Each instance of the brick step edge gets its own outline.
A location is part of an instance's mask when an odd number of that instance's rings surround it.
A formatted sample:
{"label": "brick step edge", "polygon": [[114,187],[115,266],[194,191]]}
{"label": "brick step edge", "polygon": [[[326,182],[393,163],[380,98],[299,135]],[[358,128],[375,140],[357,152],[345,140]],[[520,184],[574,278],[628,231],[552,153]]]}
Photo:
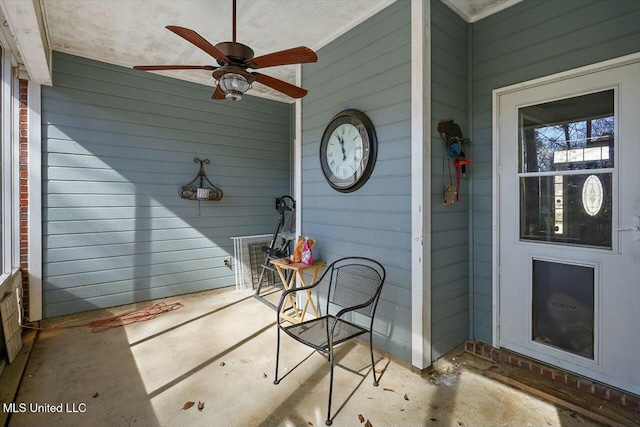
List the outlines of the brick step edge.
{"label": "brick step edge", "polygon": [[477,355],[495,362],[503,362],[529,371],[552,380],[611,402],[624,408],[631,411],[640,412],[640,396],[619,390],[610,386],[572,374],[558,368],[554,368],[503,349],[496,348],[481,341],[465,341],[465,351]]}

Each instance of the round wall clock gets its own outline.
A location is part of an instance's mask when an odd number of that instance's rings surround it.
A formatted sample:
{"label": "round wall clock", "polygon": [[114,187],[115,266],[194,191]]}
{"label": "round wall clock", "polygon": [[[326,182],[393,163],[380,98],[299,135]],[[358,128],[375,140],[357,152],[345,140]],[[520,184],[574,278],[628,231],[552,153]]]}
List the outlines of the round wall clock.
{"label": "round wall clock", "polygon": [[334,116],[326,128],[320,144],[320,161],[323,173],[331,187],[338,191],[346,193],[355,191],[364,185],[370,176],[376,162],[377,146],[377,141],[373,125],[366,115],[357,110],[349,109],[341,112]]}

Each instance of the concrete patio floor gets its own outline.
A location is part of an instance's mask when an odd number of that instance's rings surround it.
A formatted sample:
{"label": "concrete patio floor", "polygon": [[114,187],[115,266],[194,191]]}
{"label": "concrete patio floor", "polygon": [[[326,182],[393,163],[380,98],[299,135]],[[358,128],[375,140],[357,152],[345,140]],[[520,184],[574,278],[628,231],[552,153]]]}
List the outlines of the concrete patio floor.
{"label": "concrete patio floor", "polygon": [[[11,414],[9,426],[323,426],[326,414],[329,366],[325,358],[283,335],[280,372],[290,371],[278,386],[273,384],[275,358],[276,316],[274,311],[251,296],[227,288],[161,300],[167,303],[179,301],[184,307],[148,321],[94,334],[88,327],[39,331],[16,399],[16,403],[62,405],[85,412],[65,413],[24,412]],[[333,426],[361,426],[359,414],[373,426],[586,426],[601,425],[481,375],[492,363],[458,350],[443,359],[430,374],[415,373],[405,363],[376,350],[377,369],[384,369],[379,388],[373,386],[369,363],[368,346],[361,342],[341,346],[337,359],[333,404]],[[59,318],[43,326],[80,324],[151,306],[153,301]],[[183,411],[185,402],[196,402],[193,407]],[[204,402],[203,411],[198,411],[198,402]]]}

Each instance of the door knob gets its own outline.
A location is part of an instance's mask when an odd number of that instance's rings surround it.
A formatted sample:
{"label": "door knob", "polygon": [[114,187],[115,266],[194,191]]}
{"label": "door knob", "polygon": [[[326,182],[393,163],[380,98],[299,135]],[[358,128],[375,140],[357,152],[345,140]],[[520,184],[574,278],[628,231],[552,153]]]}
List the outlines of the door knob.
{"label": "door knob", "polygon": [[614,228],[615,231],[640,231],[640,227],[636,226],[630,226],[632,227]]}
{"label": "door knob", "polygon": [[630,231],[634,232],[634,236],[635,240],[640,240],[640,217],[638,216],[634,216],[632,220],[633,225],[626,227],[615,228],[612,230],[617,231]]}

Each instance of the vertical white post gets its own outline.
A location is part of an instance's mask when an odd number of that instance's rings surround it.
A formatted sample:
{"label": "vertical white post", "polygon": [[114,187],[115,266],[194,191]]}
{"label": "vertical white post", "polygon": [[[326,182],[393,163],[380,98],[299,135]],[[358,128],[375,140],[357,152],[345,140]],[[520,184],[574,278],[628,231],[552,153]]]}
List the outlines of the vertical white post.
{"label": "vertical white post", "polygon": [[[295,104],[295,120],[294,124],[295,128],[294,149],[294,198],[296,202],[296,235],[302,235],[302,99],[296,99]],[[300,63],[296,68],[296,84],[301,87],[302,85],[302,66]]]}
{"label": "vertical white post", "polygon": [[2,256],[2,270],[0,274],[10,274],[14,265],[12,244],[16,238],[12,222],[13,213],[12,204],[14,189],[12,175],[12,165],[13,161],[12,150],[12,139],[15,126],[13,122],[14,116],[12,110],[12,70],[9,51],[2,48],[0,61],[1,69],[1,76],[0,105],[2,112],[0,116],[0,136],[1,140],[0,155],[1,175],[0,179],[2,194],[1,201],[2,205],[0,214],[1,218],[2,246],[1,252]]}
{"label": "vertical white post", "polygon": [[431,182],[430,166],[431,146],[431,109],[430,6],[430,1],[411,0],[411,89],[412,93],[411,106],[412,134],[411,139],[412,203],[412,259],[411,263],[412,279],[412,365],[420,369],[428,367],[431,363],[431,230],[430,226],[431,206],[430,194]]}
{"label": "vertical white post", "polygon": [[28,201],[29,210],[28,221],[28,228],[29,290],[29,321],[37,321],[42,319],[42,303],[43,297],[42,274],[42,193],[41,160],[41,149],[42,145],[41,136],[41,86],[30,80],[28,87],[28,155],[29,161],[28,186],[29,190]]}
{"label": "vertical white post", "polygon": [[[295,218],[296,222],[296,237],[302,234],[302,147],[302,99],[298,98],[295,102],[295,129],[294,152],[294,185],[295,193],[294,198],[296,202]],[[299,64],[296,69],[296,82],[297,86],[302,87],[302,64]],[[296,276],[296,286],[301,286],[300,278]],[[297,302],[302,304],[301,300]],[[294,245],[295,248],[295,240]]]}

